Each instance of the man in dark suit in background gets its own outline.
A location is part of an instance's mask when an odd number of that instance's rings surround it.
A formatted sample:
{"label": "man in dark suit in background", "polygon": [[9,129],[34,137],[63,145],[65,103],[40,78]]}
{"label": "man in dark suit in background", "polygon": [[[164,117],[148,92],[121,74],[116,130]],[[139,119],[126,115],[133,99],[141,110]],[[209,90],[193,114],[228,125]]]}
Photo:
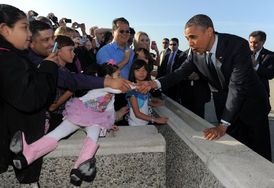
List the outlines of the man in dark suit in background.
{"label": "man in dark suit in background", "polygon": [[[158,67],[157,78],[158,78],[163,76],[169,74],[181,66],[182,62],[183,61],[179,61],[179,58],[182,53],[182,51],[178,49],[179,45],[179,41],[178,38],[171,38],[169,42],[169,51],[167,51],[159,68]],[[178,84],[162,92],[166,95],[176,101],[179,102],[179,95],[178,88]]]}
{"label": "man in dark suit in background", "polygon": [[271,161],[270,135],[269,131],[268,116],[270,109],[268,97],[265,89],[252,67],[251,55],[248,42],[244,39],[234,35],[218,33],[214,31],[213,23],[209,17],[205,15],[199,14],[191,18],[185,25],[185,36],[193,53],[188,59],[188,62],[183,63],[181,67],[174,72],[154,81],[150,81],[150,87],[155,88],[161,88],[164,90],[171,86],[178,83],[187,77],[194,71],[198,69],[201,76],[209,83],[213,97],[217,117],[220,122],[218,126],[204,130],[204,137],[209,140],[218,139],[227,133],[246,145],[267,159]]}
{"label": "man in dark suit in background", "polygon": [[169,39],[168,38],[164,38],[162,41],[162,45],[163,49],[160,53],[160,61],[159,65],[161,65],[163,60],[166,53],[170,51],[169,46]]}
{"label": "man in dark suit in background", "polygon": [[256,71],[260,79],[265,87],[268,94],[270,97],[270,93],[269,80],[274,78],[274,52],[268,50],[263,47],[264,44],[266,40],[266,33],[262,31],[253,31],[249,36],[249,45],[250,49],[252,52],[252,60],[254,68]]}
{"label": "man in dark suit in background", "polygon": [[[207,81],[203,79],[200,79],[199,71],[197,69],[196,71],[192,73],[189,75],[187,80],[185,80],[181,81],[177,89],[178,89],[179,95],[179,103],[183,106],[202,118],[204,118],[205,114],[205,103],[209,102],[211,98],[211,94]],[[192,56],[193,51],[189,50],[191,49],[187,50],[180,54],[179,61],[184,63],[188,58],[188,56]]]}

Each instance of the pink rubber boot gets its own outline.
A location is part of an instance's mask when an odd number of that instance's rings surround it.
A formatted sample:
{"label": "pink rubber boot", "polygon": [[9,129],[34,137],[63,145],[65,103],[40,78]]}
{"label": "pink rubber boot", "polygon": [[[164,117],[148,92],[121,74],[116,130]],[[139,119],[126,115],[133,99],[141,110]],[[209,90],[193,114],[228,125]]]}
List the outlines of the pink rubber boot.
{"label": "pink rubber boot", "polygon": [[75,163],[74,168],[78,168],[82,163],[92,158],[95,154],[99,146],[89,137],[85,138],[85,139],[83,143],[83,146],[80,153],[78,158],[76,162]]}
{"label": "pink rubber boot", "polygon": [[15,167],[19,169],[21,169],[25,167],[30,164],[37,159],[52,151],[56,148],[58,144],[57,140],[51,137],[44,136],[38,140],[33,143],[29,145],[26,143],[24,133],[20,131],[20,132],[21,133],[17,132],[12,139],[10,146],[11,151],[18,155],[13,161]]}
{"label": "pink rubber boot", "polygon": [[96,160],[94,156],[99,146],[89,137],[87,137],[84,141],[83,146],[81,150],[80,154],[76,162],[75,163],[74,167],[71,171],[70,175],[71,179],[70,181],[73,185],[78,186],[80,186],[82,182],[82,180],[89,182],[93,181],[96,175],[96,164],[95,166]]}

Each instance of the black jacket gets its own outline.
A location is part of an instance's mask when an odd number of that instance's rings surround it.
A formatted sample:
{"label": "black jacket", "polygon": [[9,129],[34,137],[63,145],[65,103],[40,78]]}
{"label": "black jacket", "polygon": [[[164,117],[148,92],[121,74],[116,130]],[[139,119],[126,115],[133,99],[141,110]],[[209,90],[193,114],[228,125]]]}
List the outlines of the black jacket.
{"label": "black jacket", "polygon": [[[218,33],[218,38],[219,36],[216,53],[216,57],[222,65],[220,69],[224,77],[224,80],[222,92],[226,93],[227,97],[220,101],[218,105],[223,107],[221,119],[233,123],[237,117],[241,116],[245,119],[258,119],[257,116],[267,116],[270,109],[269,102],[265,91],[255,72],[252,67],[250,50],[247,41],[234,35],[224,34]],[[209,84],[215,85],[215,84],[208,72],[207,65],[204,63],[198,63],[195,59],[195,55],[192,55],[187,62],[186,62],[178,69],[173,73],[159,79],[163,90],[164,90],[170,87],[174,84],[178,83],[182,80],[187,78],[189,74],[198,69],[201,75]],[[259,109],[254,106],[247,111],[243,111],[242,108],[251,104],[253,100],[261,101],[259,103],[265,107]],[[250,117],[250,112],[254,113],[259,112],[254,117]]]}
{"label": "black jacket", "polygon": [[269,81],[267,81],[274,78],[274,54],[273,52],[268,50],[264,48],[263,48],[260,53],[257,59],[259,66],[257,70],[257,73],[259,77],[266,89],[269,96],[270,96],[270,92]]}
{"label": "black jacket", "polygon": [[[9,147],[10,139],[17,130],[21,130],[25,132],[26,140],[29,144],[44,135],[45,115],[46,109],[50,103],[52,103],[55,93],[57,78],[57,72],[58,66],[54,63],[49,61],[45,61],[40,64],[39,68],[29,61],[27,51],[22,51],[15,48],[8,42],[2,38],[0,38],[0,86],[1,90],[0,95],[0,151],[0,172],[6,171],[11,158]],[[37,174],[39,179],[40,169],[35,169]]]}

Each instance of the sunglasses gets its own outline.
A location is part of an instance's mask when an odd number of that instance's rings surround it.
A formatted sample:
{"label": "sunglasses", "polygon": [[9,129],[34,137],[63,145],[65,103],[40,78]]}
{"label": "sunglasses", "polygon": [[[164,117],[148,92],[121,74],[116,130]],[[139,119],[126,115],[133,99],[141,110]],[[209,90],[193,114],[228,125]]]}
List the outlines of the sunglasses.
{"label": "sunglasses", "polygon": [[168,45],[172,46],[176,46],[178,44],[172,43]]}
{"label": "sunglasses", "polygon": [[131,32],[128,30],[119,30],[119,33],[124,34],[124,33],[129,34]]}

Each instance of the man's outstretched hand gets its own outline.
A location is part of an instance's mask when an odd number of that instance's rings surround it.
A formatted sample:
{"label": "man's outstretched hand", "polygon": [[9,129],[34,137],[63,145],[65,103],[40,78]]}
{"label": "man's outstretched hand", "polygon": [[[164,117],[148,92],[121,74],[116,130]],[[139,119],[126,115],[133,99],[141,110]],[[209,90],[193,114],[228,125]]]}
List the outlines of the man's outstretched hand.
{"label": "man's outstretched hand", "polygon": [[157,85],[155,81],[143,81],[136,84],[136,90],[141,93],[146,93],[153,89],[157,89]]}

